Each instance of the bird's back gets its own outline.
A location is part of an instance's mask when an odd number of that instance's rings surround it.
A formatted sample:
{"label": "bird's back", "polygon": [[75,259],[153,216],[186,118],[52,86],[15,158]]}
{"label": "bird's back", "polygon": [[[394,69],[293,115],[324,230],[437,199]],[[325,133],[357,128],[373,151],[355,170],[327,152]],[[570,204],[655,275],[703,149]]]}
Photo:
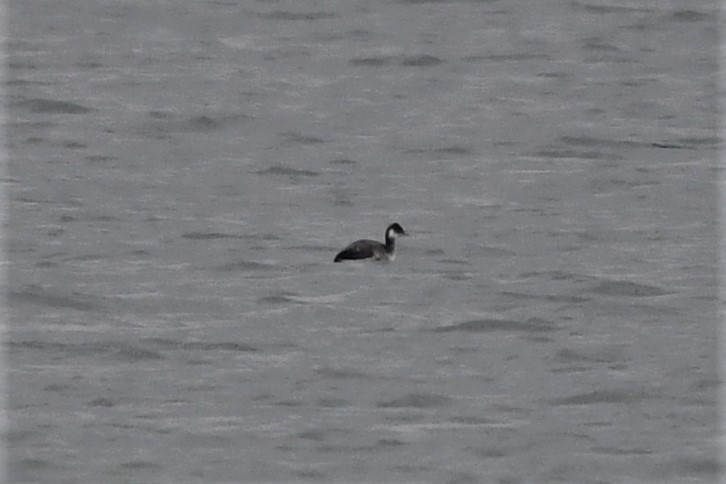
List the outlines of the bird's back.
{"label": "bird's back", "polygon": [[350,244],[335,256],[334,262],[339,262],[343,260],[353,260],[371,258],[371,257],[380,258],[385,252],[385,246],[379,242],[367,239],[361,239]]}

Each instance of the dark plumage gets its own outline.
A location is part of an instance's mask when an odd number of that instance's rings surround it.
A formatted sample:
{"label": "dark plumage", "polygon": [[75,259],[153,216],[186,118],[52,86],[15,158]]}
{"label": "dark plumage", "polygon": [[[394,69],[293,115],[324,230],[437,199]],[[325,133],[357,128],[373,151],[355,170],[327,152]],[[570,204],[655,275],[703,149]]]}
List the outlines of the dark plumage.
{"label": "dark plumage", "polygon": [[364,239],[353,242],[336,255],[334,262],[340,262],[344,260],[355,260],[371,258],[378,260],[386,260],[391,261],[395,259],[395,240],[397,236],[407,235],[399,223],[393,223],[387,227],[385,234],[385,244],[372,240]]}

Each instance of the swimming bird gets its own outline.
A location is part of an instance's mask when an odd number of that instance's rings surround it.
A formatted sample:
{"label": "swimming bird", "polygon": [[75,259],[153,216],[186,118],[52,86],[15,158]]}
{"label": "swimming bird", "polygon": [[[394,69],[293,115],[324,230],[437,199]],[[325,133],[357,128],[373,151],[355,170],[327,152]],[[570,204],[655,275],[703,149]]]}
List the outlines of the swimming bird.
{"label": "swimming bird", "polygon": [[387,227],[385,234],[385,245],[377,241],[367,239],[363,239],[353,242],[336,255],[334,262],[340,262],[344,260],[354,260],[372,258],[376,260],[381,260],[394,261],[396,253],[395,240],[398,236],[407,235],[399,223],[393,223]]}

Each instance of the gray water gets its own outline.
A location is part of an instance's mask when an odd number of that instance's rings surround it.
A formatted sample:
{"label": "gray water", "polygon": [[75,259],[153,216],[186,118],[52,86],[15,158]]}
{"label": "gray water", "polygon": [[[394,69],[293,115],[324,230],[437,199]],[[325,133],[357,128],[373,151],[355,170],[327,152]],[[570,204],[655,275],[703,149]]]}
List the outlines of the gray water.
{"label": "gray water", "polygon": [[[554,483],[713,482],[718,481],[718,133],[717,128],[718,2],[607,0],[361,0],[191,1],[34,0],[9,2],[5,88],[7,111],[7,300],[12,317],[5,344],[8,369],[8,482],[103,483],[344,482]],[[394,263],[331,263],[337,251],[356,238],[382,238],[385,226],[396,220],[408,231]]]}

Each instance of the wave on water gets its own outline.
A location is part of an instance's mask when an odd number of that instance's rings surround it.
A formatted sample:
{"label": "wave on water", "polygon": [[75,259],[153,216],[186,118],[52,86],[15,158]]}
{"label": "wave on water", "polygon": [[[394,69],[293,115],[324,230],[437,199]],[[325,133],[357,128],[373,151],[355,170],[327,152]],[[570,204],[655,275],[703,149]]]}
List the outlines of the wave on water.
{"label": "wave on water", "polygon": [[94,111],[92,109],[77,103],[72,102],[47,99],[28,99],[30,100],[21,101],[15,104],[15,106],[33,113],[46,114],[85,114]]}

